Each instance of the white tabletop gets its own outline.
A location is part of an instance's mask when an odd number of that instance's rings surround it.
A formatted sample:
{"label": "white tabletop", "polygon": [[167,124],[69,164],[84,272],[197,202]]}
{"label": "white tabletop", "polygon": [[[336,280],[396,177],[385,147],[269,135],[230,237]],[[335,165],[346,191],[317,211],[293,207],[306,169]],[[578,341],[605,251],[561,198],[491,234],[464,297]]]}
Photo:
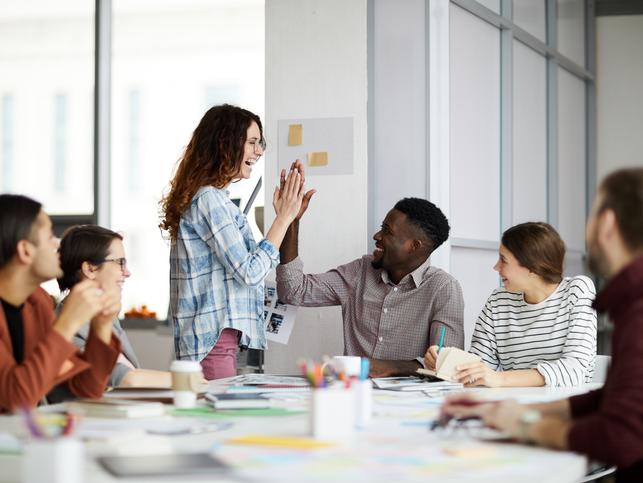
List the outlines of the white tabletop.
{"label": "white tabletop", "polygon": [[[586,458],[572,453],[552,451],[521,445],[481,440],[482,432],[465,430],[432,432],[427,428],[439,409],[439,400],[420,394],[375,391],[374,420],[365,428],[356,432],[352,440],[325,449],[303,450],[236,445],[227,443],[231,438],[248,435],[309,436],[309,412],[285,416],[246,416],[221,419],[234,424],[224,431],[182,436],[153,436],[133,431],[107,443],[89,444],[87,450],[89,454],[97,455],[116,452],[127,453],[153,453],[210,451],[232,466],[234,476],[227,480],[216,477],[218,481],[295,481],[340,483],[366,479],[370,481],[389,481],[492,482],[517,481],[521,483],[576,482],[586,473]],[[529,402],[543,401],[585,392],[596,387],[588,385],[574,388],[510,388],[473,390],[480,397],[491,399],[515,398]],[[0,456],[0,482],[20,481],[20,456]],[[143,481],[113,478],[91,458],[86,458],[88,483]],[[20,425],[10,417],[1,417],[0,432]],[[212,481],[212,476],[201,479],[191,476],[188,481]],[[153,422],[161,426],[169,423],[170,417]],[[185,481],[181,478],[163,478],[163,481]],[[220,389],[221,383],[211,384],[211,389]]]}

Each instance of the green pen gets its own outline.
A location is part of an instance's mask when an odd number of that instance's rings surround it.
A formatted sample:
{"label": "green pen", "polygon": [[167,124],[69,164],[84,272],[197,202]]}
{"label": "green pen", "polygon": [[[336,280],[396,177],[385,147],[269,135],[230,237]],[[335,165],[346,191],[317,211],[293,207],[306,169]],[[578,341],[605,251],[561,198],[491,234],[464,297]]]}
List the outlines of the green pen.
{"label": "green pen", "polygon": [[439,353],[443,345],[444,338],[445,332],[445,327],[443,326],[441,331],[440,340],[439,338],[438,353]]}

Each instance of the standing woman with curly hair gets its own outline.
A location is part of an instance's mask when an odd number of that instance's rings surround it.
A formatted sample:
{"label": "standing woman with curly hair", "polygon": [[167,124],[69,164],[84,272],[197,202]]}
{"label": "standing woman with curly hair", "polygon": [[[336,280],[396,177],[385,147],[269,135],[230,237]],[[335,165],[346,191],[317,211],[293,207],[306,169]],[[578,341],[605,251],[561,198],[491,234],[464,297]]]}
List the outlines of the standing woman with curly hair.
{"label": "standing woman with curly hair", "polygon": [[282,187],[275,190],[273,200],[276,218],[263,240],[257,243],[254,239],[245,216],[230,199],[226,188],[234,181],[250,178],[252,167],[263,154],[265,147],[261,122],[258,116],[244,109],[229,105],[219,105],[208,110],[196,128],[172,179],[169,192],[161,202],[161,229],[167,232],[171,241],[170,264],[170,316],[174,325],[175,351],[177,358],[201,361],[205,378],[209,380],[236,375],[236,356],[239,346],[264,350],[266,345],[263,311],[264,280],[269,271],[279,263],[279,249],[287,229],[301,208],[304,197],[304,178],[301,170],[291,170]]}

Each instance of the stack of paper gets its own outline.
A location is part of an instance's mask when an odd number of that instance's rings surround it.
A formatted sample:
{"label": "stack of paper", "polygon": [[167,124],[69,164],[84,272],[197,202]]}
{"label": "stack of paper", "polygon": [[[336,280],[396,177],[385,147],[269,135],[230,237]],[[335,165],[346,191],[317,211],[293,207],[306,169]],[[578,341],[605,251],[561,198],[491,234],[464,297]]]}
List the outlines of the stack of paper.
{"label": "stack of paper", "polygon": [[165,414],[165,410],[163,404],[156,402],[147,402],[112,398],[108,399],[103,398],[98,400],[82,399],[69,403],[71,411],[77,411],[88,417],[109,418],[130,418],[157,417]]}
{"label": "stack of paper", "polygon": [[217,394],[207,393],[206,398],[216,410],[227,409],[260,409],[270,407],[270,402],[268,398],[259,394],[229,393]]}

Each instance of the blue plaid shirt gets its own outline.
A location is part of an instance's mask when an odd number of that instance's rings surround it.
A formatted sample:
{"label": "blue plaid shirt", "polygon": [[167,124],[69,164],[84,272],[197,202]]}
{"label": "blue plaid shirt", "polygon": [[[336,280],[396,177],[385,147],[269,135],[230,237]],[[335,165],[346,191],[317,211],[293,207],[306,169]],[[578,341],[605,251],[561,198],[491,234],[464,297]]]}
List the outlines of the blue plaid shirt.
{"label": "blue plaid shirt", "polygon": [[264,280],[269,271],[279,263],[279,252],[272,243],[265,239],[256,244],[245,216],[229,198],[229,191],[210,187],[203,187],[197,192],[180,220],[177,238],[172,244],[170,255],[170,317],[174,325],[175,352],[178,359],[201,360],[213,349],[223,328],[233,328],[242,332],[240,346],[264,350],[266,345],[263,310],[264,294]]}

